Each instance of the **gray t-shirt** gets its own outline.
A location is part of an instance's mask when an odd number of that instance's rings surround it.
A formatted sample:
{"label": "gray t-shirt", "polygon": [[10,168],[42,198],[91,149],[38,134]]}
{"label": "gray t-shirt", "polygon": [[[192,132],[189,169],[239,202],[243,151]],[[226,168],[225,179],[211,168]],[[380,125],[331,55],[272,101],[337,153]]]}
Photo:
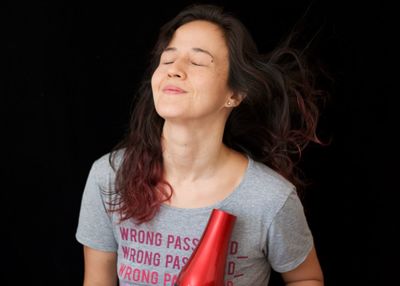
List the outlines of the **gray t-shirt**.
{"label": "gray t-shirt", "polygon": [[179,208],[162,205],[158,214],[149,223],[135,224],[133,220],[127,220],[119,223],[118,213],[108,213],[106,201],[110,198],[104,192],[111,191],[116,175],[108,162],[108,153],[93,163],[83,194],[79,222],[76,235],[77,240],[84,245],[101,251],[117,252],[118,256],[117,270],[120,286],[141,285],[154,285],[173,286],[177,276],[198,243],[213,208],[224,210],[237,216],[229,246],[225,279],[225,286],[267,286],[272,268],[279,272],[286,272],[295,268],[305,260],[313,245],[313,239],[304,214],[303,208],[293,185],[268,167],[250,159],[246,172],[239,186],[226,198],[212,206],[200,208]]}

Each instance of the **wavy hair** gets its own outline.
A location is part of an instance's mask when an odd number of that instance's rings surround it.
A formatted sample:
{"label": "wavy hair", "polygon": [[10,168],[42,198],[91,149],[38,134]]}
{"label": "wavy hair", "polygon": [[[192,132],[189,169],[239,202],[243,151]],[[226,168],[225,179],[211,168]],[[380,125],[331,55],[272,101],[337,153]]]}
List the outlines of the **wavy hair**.
{"label": "wavy hair", "polygon": [[[272,168],[290,181],[299,189],[304,183],[295,168],[302,151],[310,141],[320,143],[316,135],[316,128],[319,115],[317,102],[320,92],[315,88],[312,74],[306,65],[302,53],[292,48],[285,42],[269,53],[264,55],[259,53],[255,43],[245,26],[235,17],[223,11],[221,7],[210,5],[192,5],[185,9],[161,28],[158,40],[152,52],[151,62],[136,96],[130,122],[129,131],[120,143],[116,145],[110,155],[110,162],[116,171],[115,190],[116,196],[112,203],[112,210],[120,213],[121,220],[133,218],[138,224],[151,220],[158,211],[161,204],[170,199],[173,191],[171,186],[164,178],[161,134],[164,121],[155,111],[151,86],[151,76],[159,64],[160,56],[169,43],[175,31],[186,23],[197,20],[209,21],[219,26],[224,35],[229,53],[229,65],[228,86],[235,92],[244,96],[240,105],[233,109],[229,116],[224,130],[223,143],[227,146],[244,154]],[[115,153],[119,149],[124,149],[121,165],[115,164]]]}

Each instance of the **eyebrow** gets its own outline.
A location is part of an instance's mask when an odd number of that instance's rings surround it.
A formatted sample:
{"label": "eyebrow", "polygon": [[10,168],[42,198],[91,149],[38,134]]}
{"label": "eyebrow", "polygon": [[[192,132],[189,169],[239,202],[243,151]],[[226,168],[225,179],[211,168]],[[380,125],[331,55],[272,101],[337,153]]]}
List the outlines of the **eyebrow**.
{"label": "eyebrow", "polygon": [[[191,49],[193,50],[191,51],[197,52],[204,53],[208,55],[212,58],[212,62],[214,60],[214,56],[208,51],[201,48],[195,47]],[[177,51],[177,48],[173,47],[169,47],[165,49],[164,52],[171,51]]]}

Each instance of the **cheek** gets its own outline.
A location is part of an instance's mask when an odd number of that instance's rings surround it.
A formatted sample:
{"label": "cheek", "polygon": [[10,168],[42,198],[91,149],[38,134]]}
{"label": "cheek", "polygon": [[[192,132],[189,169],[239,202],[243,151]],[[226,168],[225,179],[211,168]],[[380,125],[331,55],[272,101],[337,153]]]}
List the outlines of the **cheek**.
{"label": "cheek", "polygon": [[153,93],[157,92],[159,89],[160,84],[161,80],[161,76],[159,71],[157,68],[153,74],[151,80],[151,84],[153,92]]}
{"label": "cheek", "polygon": [[[217,72],[216,79],[217,77],[216,85],[215,87],[217,88],[221,95],[230,96],[228,95],[232,92],[231,91],[228,85],[228,76],[227,72],[223,71],[218,73]],[[225,100],[224,98],[223,100]]]}
{"label": "cheek", "polygon": [[224,100],[224,98],[226,94],[229,90],[225,77],[221,76],[217,74],[213,77],[208,79],[208,81],[200,82],[202,83],[199,82],[198,86],[204,90],[204,89],[211,93],[215,98],[217,100],[219,99]]}

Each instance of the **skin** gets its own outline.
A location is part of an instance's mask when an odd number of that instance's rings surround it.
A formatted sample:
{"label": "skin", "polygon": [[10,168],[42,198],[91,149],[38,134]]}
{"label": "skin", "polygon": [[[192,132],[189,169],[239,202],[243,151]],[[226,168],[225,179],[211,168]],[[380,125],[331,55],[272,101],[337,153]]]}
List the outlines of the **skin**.
{"label": "skin", "polygon": [[[159,115],[165,119],[162,138],[164,166],[166,179],[172,185],[174,192],[169,204],[176,207],[187,208],[203,207],[216,203],[229,195],[240,182],[249,163],[246,157],[226,147],[222,141],[224,127],[231,109],[240,104],[242,97],[231,90],[227,84],[229,66],[228,51],[222,31],[214,24],[204,21],[193,21],[178,28],[165,52],[162,54],[160,64],[154,73],[152,79],[152,86],[155,106]],[[116,253],[104,252],[84,247],[85,265],[84,286],[113,286],[117,284],[116,269]],[[281,274],[287,286],[323,286],[323,276],[314,247],[306,260],[294,270]]]}
{"label": "skin", "polygon": [[[165,119],[162,137],[165,175],[167,180],[174,188],[173,196],[169,203],[174,206],[186,208],[201,207],[209,205],[226,197],[240,181],[247,166],[247,159],[242,155],[226,147],[222,142],[223,131],[227,118],[233,107],[240,103],[240,96],[236,95],[227,85],[229,64],[227,47],[222,33],[217,26],[205,21],[195,21],[179,27],[176,32],[166,50],[161,57],[160,65],[153,74],[152,83],[155,107],[159,115]],[[167,87],[177,87],[182,91],[176,92]]]}

